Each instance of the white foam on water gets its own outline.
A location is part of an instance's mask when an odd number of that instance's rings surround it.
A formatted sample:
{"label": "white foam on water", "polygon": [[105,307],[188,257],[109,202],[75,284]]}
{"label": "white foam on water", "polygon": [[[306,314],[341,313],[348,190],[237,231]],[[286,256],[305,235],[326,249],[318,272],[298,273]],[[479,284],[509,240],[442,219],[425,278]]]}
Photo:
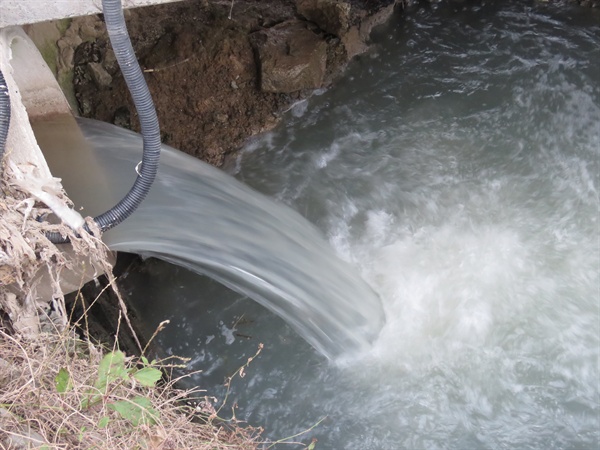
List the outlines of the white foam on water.
{"label": "white foam on water", "polygon": [[[600,366],[600,85],[589,76],[598,72],[599,42],[588,33],[567,26],[564,36],[547,38],[545,28],[556,34],[561,22],[542,14],[530,16],[517,9],[498,15],[482,34],[470,35],[476,27],[455,28],[457,35],[430,38],[431,27],[417,25],[417,55],[382,56],[391,70],[376,76],[364,70],[315,105],[285,129],[294,129],[295,142],[275,158],[265,151],[242,159],[241,172],[246,181],[259,187],[270,175],[256,166],[273,164],[279,174],[291,167],[305,177],[283,175],[278,196],[321,225],[339,256],[355,265],[384,301],[387,322],[370,352],[340,358],[334,368],[322,369],[300,389],[315,390],[313,417],[321,412],[335,417],[319,443],[327,449],[450,448],[593,448],[599,442]],[[302,126],[308,136],[319,134],[322,140],[303,143]],[[278,420],[275,428],[297,431]],[[249,410],[259,410],[260,394]],[[276,147],[282,143],[276,135],[269,142]],[[284,410],[268,403],[280,416]],[[264,410],[258,418],[273,417]],[[279,400],[293,398],[290,392]]]}

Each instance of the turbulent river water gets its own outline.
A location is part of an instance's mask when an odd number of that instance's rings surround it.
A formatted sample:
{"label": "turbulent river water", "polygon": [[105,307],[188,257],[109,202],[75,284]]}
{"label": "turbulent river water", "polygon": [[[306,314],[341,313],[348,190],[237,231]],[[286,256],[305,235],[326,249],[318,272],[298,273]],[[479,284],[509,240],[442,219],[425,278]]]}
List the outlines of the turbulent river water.
{"label": "turbulent river water", "polygon": [[224,395],[223,379],[245,363],[261,342],[266,346],[246,371],[246,376],[233,382],[226,411],[235,403],[237,417],[265,428],[272,439],[290,436],[319,424],[297,440],[317,439],[316,450],[467,449],[597,449],[600,437],[599,342],[600,338],[600,16],[594,11],[514,1],[484,3],[457,11],[441,8],[416,11],[381,30],[370,53],[356,61],[335,88],[293,106],[281,127],[249,143],[230,170],[246,184],[292,207],[322,230],[339,257],[347,261],[382,299],[387,321],[371,348],[327,361],[283,321],[244,296],[182,268],[150,259],[142,272],[129,274],[126,280],[139,297],[140,313],[151,327],[168,317],[172,325],[158,338],[164,352],[192,357],[190,368],[203,371],[191,379],[219,397]]}
{"label": "turbulent river water", "polygon": [[559,10],[525,2],[490,2],[456,13],[447,10],[421,11],[391,25],[380,34],[375,51],[357,62],[337,87],[294,108],[285,125],[249,145],[237,162],[237,178],[293,207],[323,230],[340,255],[361,269],[362,275],[382,297],[388,321],[370,353],[331,367],[300,344],[289,344],[281,354],[266,352],[235,393],[241,417],[263,425],[277,437],[292,434],[326,416],[326,422],[311,432],[321,449],[591,449],[599,447],[600,421],[599,371],[600,327],[600,15],[580,10]]}

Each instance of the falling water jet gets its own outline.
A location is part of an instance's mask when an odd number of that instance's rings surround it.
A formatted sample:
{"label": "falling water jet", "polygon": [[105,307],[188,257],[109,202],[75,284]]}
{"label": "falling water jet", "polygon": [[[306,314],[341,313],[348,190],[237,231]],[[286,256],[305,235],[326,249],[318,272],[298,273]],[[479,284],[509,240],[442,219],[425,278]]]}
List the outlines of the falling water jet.
{"label": "falling water jet", "polygon": [[[339,259],[317,230],[296,212],[253,191],[221,171],[172,148],[163,145],[159,173],[147,199],[127,221],[104,235],[104,239],[111,249],[153,256],[210,276],[230,288],[252,298],[280,316],[317,350],[329,359],[347,352],[366,350],[383,325],[384,315],[379,298],[351,266]],[[86,215],[95,214],[95,209],[112,202],[127,189],[141,156],[141,136],[115,126],[87,119],[76,119],[84,137],[75,148],[65,148],[69,118],[63,118],[34,124],[34,130],[53,172],[62,178],[66,189],[77,206],[84,206]],[[98,189],[81,179],[81,173],[102,174],[103,183],[111,189]],[[68,168],[78,167],[78,175]]]}

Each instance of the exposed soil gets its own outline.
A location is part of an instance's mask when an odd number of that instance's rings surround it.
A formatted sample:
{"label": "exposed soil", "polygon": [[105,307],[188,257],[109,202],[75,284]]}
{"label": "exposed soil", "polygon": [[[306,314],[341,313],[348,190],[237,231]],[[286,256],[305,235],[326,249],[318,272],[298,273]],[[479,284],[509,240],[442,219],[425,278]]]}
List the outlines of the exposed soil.
{"label": "exposed soil", "polygon": [[[235,152],[249,137],[272,128],[277,124],[281,112],[294,102],[309,95],[315,89],[330,85],[354,56],[366,50],[371,29],[389,18],[395,5],[397,9],[439,2],[435,0],[187,0],[180,2],[126,11],[127,26],[157,109],[164,143],[218,166],[223,164],[227,156]],[[59,47],[68,54],[68,61],[59,61],[58,66],[74,67],[74,90],[81,115],[139,131],[136,113],[99,16],[75,19],[70,27],[75,29],[75,42],[59,42]],[[578,4],[591,7],[600,6],[600,0],[539,0]],[[468,0],[447,0],[458,9],[474,2]]]}
{"label": "exposed soil", "polygon": [[[272,128],[278,121],[279,113],[293,102],[308,95],[316,88],[328,85],[342,70],[355,48],[359,48],[375,23],[364,24],[385,7],[387,16],[391,15],[394,0],[355,0],[346,3],[349,9],[333,12],[349,16],[348,25],[338,34],[342,35],[353,28],[355,36],[352,41],[325,31],[321,27],[328,28],[327,24],[310,22],[298,13],[296,0],[216,1],[189,0],[183,2],[131,10],[126,14],[127,26],[157,109],[164,143],[218,166],[250,136]],[[74,86],[80,114],[139,131],[136,114],[106,35],[82,36],[84,42],[74,51]],[[274,30],[295,28],[314,36],[313,42],[322,43],[324,70],[318,79],[308,68],[301,84],[282,87],[279,92],[271,92],[260,88],[266,74],[261,69],[261,57],[273,56],[260,54],[260,47]],[[290,72],[319,60],[313,48],[293,48],[301,39],[292,34],[284,44],[284,57],[292,58]]]}

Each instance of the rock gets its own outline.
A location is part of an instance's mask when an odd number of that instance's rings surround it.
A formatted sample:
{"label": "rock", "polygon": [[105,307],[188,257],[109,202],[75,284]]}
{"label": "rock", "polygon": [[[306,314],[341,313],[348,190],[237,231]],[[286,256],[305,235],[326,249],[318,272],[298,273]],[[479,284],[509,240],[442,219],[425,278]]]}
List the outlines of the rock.
{"label": "rock", "polygon": [[100,37],[104,36],[106,33],[106,28],[104,23],[99,16],[95,15],[90,15],[86,16],[82,16],[72,20],[72,24],[76,30],[76,34],[80,36],[84,40],[95,40]]}
{"label": "rock", "polygon": [[59,49],[58,66],[59,70],[64,71],[72,70],[76,45],[72,45],[62,40],[57,43]]}
{"label": "rock", "polygon": [[106,33],[105,26],[98,16],[90,16],[79,17],[72,19],[69,26],[62,37],[56,42],[59,49],[59,57],[57,62],[59,71],[63,72],[72,70],[74,55],[74,50],[85,41],[93,41],[102,36]]}
{"label": "rock", "polygon": [[335,0],[297,0],[297,10],[299,14],[308,20],[315,23],[318,27],[327,33],[332,34],[340,38],[346,50],[347,58],[351,59],[355,56],[364,52],[368,47],[366,43],[373,27],[383,23],[391,16],[395,5],[395,0],[384,0],[356,2],[347,2]]}
{"label": "rock", "polygon": [[107,48],[104,55],[104,59],[102,63],[104,68],[111,74],[113,75],[120,70],[118,64],[113,48]]}
{"label": "rock", "polygon": [[368,47],[365,41],[366,41],[360,30],[359,26],[354,26],[349,29],[341,38],[342,44],[346,52],[346,58],[349,60],[360,54],[364,53]]}
{"label": "rock", "polygon": [[357,55],[367,50],[367,42],[372,31],[375,27],[384,23],[390,18],[394,11],[395,3],[389,1],[387,2],[381,2],[378,7],[366,12],[362,13],[357,25],[351,27],[345,35],[341,37],[343,43],[346,48],[348,58],[352,58]]}
{"label": "rock", "polygon": [[220,113],[215,115],[216,121],[220,123],[224,124],[228,122],[229,118],[227,114]]}
{"label": "rock", "polygon": [[346,32],[350,26],[351,14],[351,7],[349,3],[336,0],[297,0],[297,10],[299,14],[318,25],[320,28],[328,33],[340,36]]}
{"label": "rock", "polygon": [[123,128],[131,129],[131,115],[130,110],[126,107],[119,107],[115,112],[113,119],[113,124]]}
{"label": "rock", "polygon": [[[318,2],[303,0],[270,1],[264,0],[248,0],[233,3],[232,19],[228,19],[232,2],[178,2],[128,10],[127,26],[138,58],[145,69],[158,69],[145,73],[161,122],[162,134],[169,144],[215,165],[220,165],[227,154],[236,151],[249,136],[272,128],[280,116],[280,112],[313,90],[328,85],[338,78],[351,57],[363,51],[370,24],[382,9],[394,4],[394,0],[347,0]],[[66,55],[75,65],[73,77],[78,108],[82,115],[140,130],[134,109],[106,35],[94,37],[96,24],[75,27],[73,23],[73,30],[83,28],[86,34],[74,55]],[[99,62],[113,78],[110,88],[99,88],[86,65]],[[326,5],[328,20],[320,19],[316,11],[310,11],[317,4]],[[321,24],[303,19],[296,8],[299,1],[302,12]]]}
{"label": "rock", "polygon": [[3,430],[3,434],[0,437],[0,445],[4,448],[8,448],[16,450],[23,450],[35,448],[48,448],[48,442],[44,437],[27,425],[24,425],[17,429],[13,430],[7,430],[7,424],[17,423],[21,420],[11,413],[11,412],[4,408],[0,408],[0,426]]}
{"label": "rock", "polygon": [[83,65],[89,63],[101,63],[103,56],[103,48],[102,44],[95,41],[84,41],[75,49],[74,57],[74,65]]}
{"label": "rock", "polygon": [[87,66],[93,80],[98,86],[103,87],[108,87],[112,82],[112,77],[100,63],[95,62],[91,62]]}
{"label": "rock", "polygon": [[260,65],[260,86],[264,92],[289,93],[306,89],[316,89],[323,84],[326,69],[327,55],[327,43],[319,36],[307,28],[304,22],[296,20],[291,20],[257,33],[253,37],[259,57]]}

